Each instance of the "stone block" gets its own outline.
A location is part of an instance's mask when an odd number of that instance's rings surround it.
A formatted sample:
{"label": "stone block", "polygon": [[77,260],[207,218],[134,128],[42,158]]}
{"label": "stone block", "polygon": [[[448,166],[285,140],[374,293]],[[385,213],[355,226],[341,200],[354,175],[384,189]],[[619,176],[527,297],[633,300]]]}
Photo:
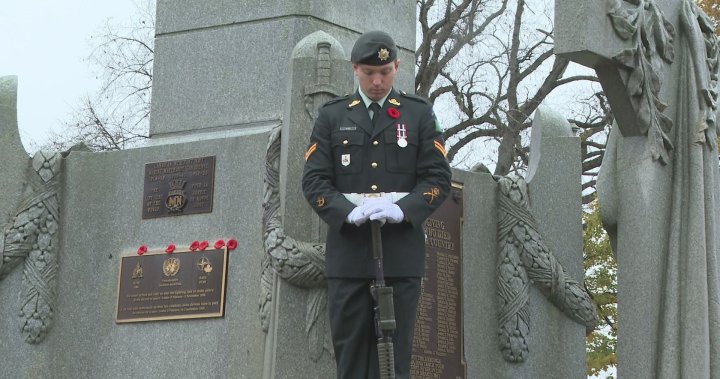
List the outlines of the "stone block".
{"label": "stone block", "polygon": [[7,222],[21,201],[21,197],[26,186],[25,176],[30,159],[24,149],[19,136],[17,121],[17,90],[18,80],[16,76],[2,76],[0,80],[0,160],[2,167],[3,179],[0,183],[0,193],[2,197],[0,204],[0,222]]}
{"label": "stone block", "polygon": [[[17,323],[22,275],[20,266],[0,283],[0,299],[6,312],[0,320],[2,340],[0,353],[13,364],[6,367],[7,377],[121,377],[148,376],[160,378],[195,377],[232,377],[253,379],[262,377],[264,341],[257,312],[262,253],[260,230],[262,186],[261,168],[268,134],[259,133],[243,137],[103,153],[71,153],[65,160],[61,194],[61,241],[59,259],[57,308],[52,329],[41,344],[31,345],[24,342]],[[229,255],[225,318],[150,322],[116,325],[115,317],[120,256],[133,254],[141,243],[160,250],[170,243],[186,248],[193,240],[214,239],[236,237],[240,246]],[[144,163],[196,157],[216,155],[215,190],[213,213],[141,220]]]}
{"label": "stone block", "polygon": [[[365,30],[385,28],[389,25],[414,25],[415,3],[406,0],[389,3],[387,12],[376,12],[377,17],[369,19],[357,17],[346,8],[334,3],[316,2],[285,2],[275,6],[231,3],[220,1],[201,5],[186,1],[181,2],[159,1],[158,6],[158,29],[155,44],[154,78],[151,111],[150,134],[156,139],[179,133],[204,129],[234,129],[281,120],[283,116],[283,102],[288,81],[289,65],[292,49],[301,39],[317,30],[324,30],[339,41],[346,52],[350,51],[357,37]],[[414,64],[415,28],[392,28],[400,49],[400,71],[396,77],[397,87],[411,92],[414,87]],[[350,8],[359,7],[361,3],[348,3]]]}

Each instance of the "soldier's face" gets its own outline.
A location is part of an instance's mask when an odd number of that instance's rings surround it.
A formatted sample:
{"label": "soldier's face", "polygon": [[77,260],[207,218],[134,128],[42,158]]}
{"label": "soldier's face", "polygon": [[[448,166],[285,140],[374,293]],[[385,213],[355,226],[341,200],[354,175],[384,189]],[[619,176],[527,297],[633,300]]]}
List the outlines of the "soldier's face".
{"label": "soldier's face", "polygon": [[358,79],[360,87],[365,95],[366,95],[372,100],[379,100],[389,92],[393,85],[395,75],[399,66],[399,60],[394,61],[385,65],[377,66],[362,64],[353,64],[352,66],[355,74]]}

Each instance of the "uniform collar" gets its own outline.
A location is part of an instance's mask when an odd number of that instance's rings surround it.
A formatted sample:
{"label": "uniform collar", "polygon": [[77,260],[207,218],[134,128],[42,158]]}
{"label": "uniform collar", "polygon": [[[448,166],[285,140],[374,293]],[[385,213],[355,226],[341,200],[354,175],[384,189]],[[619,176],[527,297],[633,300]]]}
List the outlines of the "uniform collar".
{"label": "uniform collar", "polygon": [[390,94],[392,92],[393,88],[390,89],[386,95],[379,100],[378,101],[374,101],[372,100],[363,93],[362,89],[358,87],[358,92],[363,102],[368,110],[371,103],[375,102],[379,104],[381,109],[383,107],[384,103]]}

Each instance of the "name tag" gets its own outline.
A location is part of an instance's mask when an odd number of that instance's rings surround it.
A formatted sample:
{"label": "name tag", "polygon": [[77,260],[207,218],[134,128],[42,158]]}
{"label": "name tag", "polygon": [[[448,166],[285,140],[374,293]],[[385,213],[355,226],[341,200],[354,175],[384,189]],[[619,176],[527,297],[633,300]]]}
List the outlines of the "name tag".
{"label": "name tag", "polygon": [[341,126],[339,129],[339,131],[355,131],[357,130],[357,126]]}

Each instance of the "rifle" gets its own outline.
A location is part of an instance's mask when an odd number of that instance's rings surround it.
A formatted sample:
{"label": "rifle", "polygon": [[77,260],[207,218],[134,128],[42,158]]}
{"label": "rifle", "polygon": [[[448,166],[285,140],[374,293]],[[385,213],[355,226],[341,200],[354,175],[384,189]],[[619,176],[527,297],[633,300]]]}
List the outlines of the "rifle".
{"label": "rifle", "polygon": [[383,263],[383,257],[381,235],[381,229],[382,223],[376,220],[371,222],[372,244],[376,278],[371,287],[372,296],[375,302],[374,311],[375,330],[377,339],[377,347],[380,372],[380,379],[395,379],[394,360],[394,350],[392,340],[392,335],[396,327],[393,299],[393,288],[385,286]]}

